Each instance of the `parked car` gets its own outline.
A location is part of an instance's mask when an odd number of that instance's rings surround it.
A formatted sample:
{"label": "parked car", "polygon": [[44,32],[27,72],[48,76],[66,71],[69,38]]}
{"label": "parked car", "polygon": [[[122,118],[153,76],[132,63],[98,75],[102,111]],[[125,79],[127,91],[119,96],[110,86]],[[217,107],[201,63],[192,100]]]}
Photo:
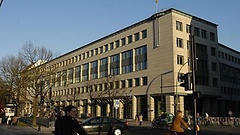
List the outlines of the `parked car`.
{"label": "parked car", "polygon": [[122,121],[113,117],[101,116],[97,117],[92,117],[87,119],[81,123],[80,124],[84,129],[87,133],[89,135],[122,135],[124,131],[128,129],[128,122]]}

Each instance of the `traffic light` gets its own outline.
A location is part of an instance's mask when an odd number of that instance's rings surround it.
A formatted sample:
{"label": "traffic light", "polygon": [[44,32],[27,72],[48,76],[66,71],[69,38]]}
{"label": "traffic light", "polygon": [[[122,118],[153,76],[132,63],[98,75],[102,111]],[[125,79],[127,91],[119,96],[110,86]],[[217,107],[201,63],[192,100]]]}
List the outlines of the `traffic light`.
{"label": "traffic light", "polygon": [[187,73],[185,74],[183,75],[185,76],[180,76],[179,79],[184,81],[183,82],[183,83],[180,84],[180,86],[185,88],[185,91],[192,90],[192,74],[191,73]]}

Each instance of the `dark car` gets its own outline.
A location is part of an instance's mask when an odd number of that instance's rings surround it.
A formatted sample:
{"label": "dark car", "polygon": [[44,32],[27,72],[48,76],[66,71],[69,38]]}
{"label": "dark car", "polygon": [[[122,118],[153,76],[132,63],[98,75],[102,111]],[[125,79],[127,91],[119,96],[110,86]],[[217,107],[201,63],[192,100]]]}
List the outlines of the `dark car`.
{"label": "dark car", "polygon": [[124,130],[127,130],[128,128],[128,123],[117,119],[113,117],[101,116],[97,117],[92,117],[87,119],[81,123],[80,124],[84,129],[87,133],[89,135],[122,135]]}

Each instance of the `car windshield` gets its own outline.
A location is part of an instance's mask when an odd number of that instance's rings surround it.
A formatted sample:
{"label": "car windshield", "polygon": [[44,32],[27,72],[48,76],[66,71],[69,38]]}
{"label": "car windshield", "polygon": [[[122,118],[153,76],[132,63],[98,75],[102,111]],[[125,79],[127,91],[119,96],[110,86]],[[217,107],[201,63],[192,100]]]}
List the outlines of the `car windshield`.
{"label": "car windshield", "polygon": [[94,118],[89,118],[85,120],[80,123],[86,123],[92,119]]}

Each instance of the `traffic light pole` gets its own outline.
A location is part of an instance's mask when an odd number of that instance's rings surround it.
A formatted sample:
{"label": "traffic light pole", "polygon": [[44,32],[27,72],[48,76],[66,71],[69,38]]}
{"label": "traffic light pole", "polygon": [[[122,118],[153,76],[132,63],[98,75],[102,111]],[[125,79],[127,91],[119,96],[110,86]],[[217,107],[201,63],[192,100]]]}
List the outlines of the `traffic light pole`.
{"label": "traffic light pole", "polygon": [[193,99],[193,114],[194,130],[194,135],[197,135],[197,125],[196,110],[196,97],[194,95],[196,92],[196,81],[195,83],[196,77],[195,79],[196,75],[196,72],[195,74],[196,70],[196,49],[195,45],[194,34],[193,36],[191,31],[190,37],[191,49],[190,53],[191,51],[190,55],[191,53],[191,61],[192,77],[192,89],[193,97],[192,95]]}

